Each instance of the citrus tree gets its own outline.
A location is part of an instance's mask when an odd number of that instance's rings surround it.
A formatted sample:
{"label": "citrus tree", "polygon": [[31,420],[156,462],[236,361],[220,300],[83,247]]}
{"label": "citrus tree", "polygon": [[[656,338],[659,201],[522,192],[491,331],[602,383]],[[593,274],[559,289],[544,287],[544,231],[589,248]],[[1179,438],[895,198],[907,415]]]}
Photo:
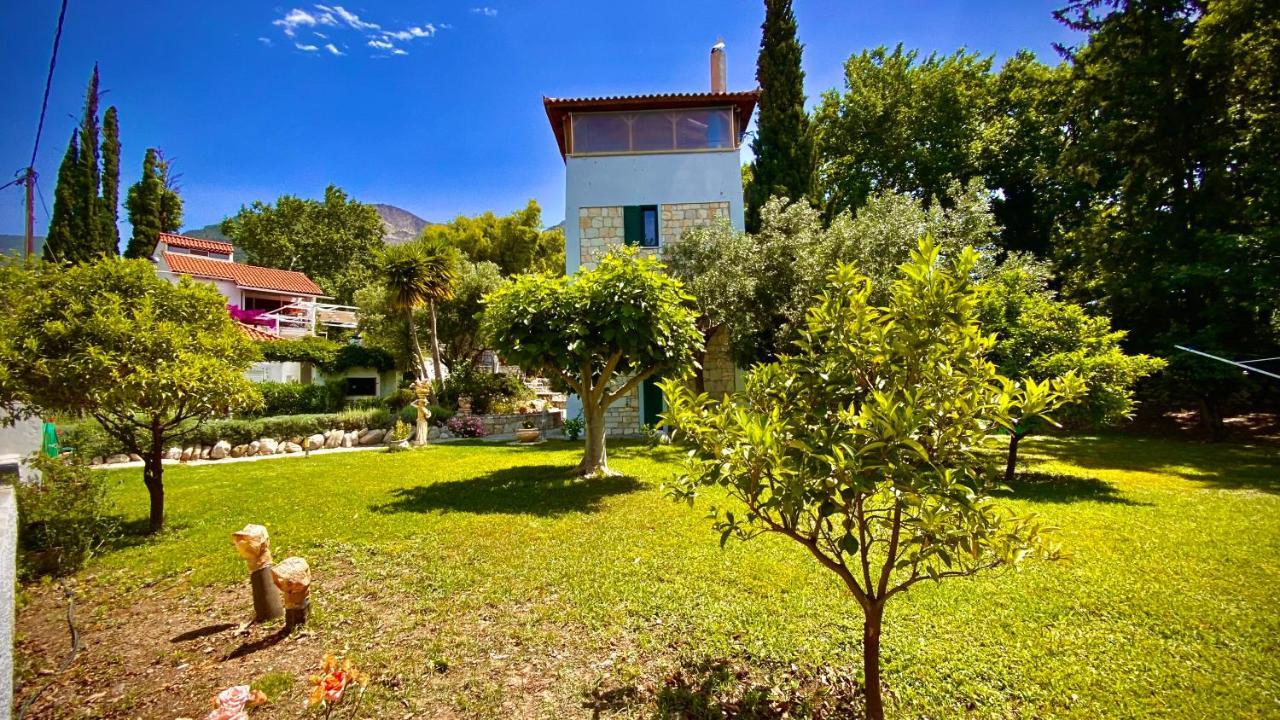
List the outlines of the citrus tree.
{"label": "citrus tree", "polygon": [[683,375],[693,364],[695,355],[702,350],[702,334],[698,329],[691,299],[678,281],[663,273],[657,261],[626,250],[603,257],[596,268],[583,270],[568,278],[545,275],[522,275],[487,296],[485,327],[494,349],[527,370],[539,370],[561,378],[581,399],[586,429],[586,448],[577,471],[584,475],[609,474],[605,449],[605,414],[610,405],[637,389],[642,381],[657,374]]}
{"label": "citrus tree", "polygon": [[165,447],[193,431],[204,420],[260,405],[262,399],[243,373],[258,355],[252,343],[227,315],[224,299],[213,286],[184,279],[175,285],[158,277],[148,261],[107,258],[93,264],[25,270],[9,267],[4,272],[6,319],[0,323],[0,404],[15,416],[55,413],[92,417],[128,451],[144,458],[144,482],[150,497],[150,531],[161,530],[164,519],[163,454]]}
{"label": "citrus tree", "polygon": [[868,717],[881,719],[880,642],[885,603],[918,583],[971,574],[1037,554],[1052,556],[1057,550],[1035,518],[1018,516],[995,502],[990,449],[997,428],[1010,428],[1017,418],[1046,413],[1084,391],[1074,374],[1025,387],[1000,376],[986,357],[994,341],[977,323],[978,292],[970,275],[978,256],[967,248],[945,264],[933,242],[925,240],[902,267],[883,308],[870,301],[872,284],[848,265],[840,265],[810,311],[792,353],[750,371],[743,392],[719,402],[692,392],[674,380],[663,384],[676,437],[694,447],[672,492],[691,503],[702,486],[722,486],[735,503],[714,513],[722,542],[773,531],[793,539],[842,580],[864,613],[864,665]]}

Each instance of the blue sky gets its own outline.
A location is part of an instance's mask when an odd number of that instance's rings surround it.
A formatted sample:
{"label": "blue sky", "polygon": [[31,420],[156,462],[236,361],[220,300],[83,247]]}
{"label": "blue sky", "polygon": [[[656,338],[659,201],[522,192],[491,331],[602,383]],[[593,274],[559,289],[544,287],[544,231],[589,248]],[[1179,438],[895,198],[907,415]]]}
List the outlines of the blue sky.
{"label": "blue sky", "polygon": [[[752,88],[763,10],[760,2],[649,1],[645,3],[416,0],[338,5],[280,4],[234,0],[212,3],[71,0],[37,165],[43,196],[51,204],[57,167],[77,119],[92,64],[100,62],[106,104],[118,105],[121,121],[123,188],[136,181],[145,147],[161,146],[180,172],[188,229],[213,223],[253,200],[271,200],[284,193],[316,198],[332,182],[362,201],[396,204],[434,222],[491,209],[505,214],[535,197],[549,225],[563,218],[564,170],[540,97],[704,90],[708,84],[708,49],[721,36],[727,43],[730,89]],[[1024,47],[1053,62],[1052,42],[1074,39],[1050,15],[1063,0],[902,0],[898,2],[795,0],[811,104],[822,91],[841,85],[843,61],[852,53],[882,44],[949,52],[961,46],[1003,58]],[[56,0],[0,3],[0,129],[0,179],[26,164],[30,154],[58,8]],[[0,191],[0,234],[22,230],[22,192],[13,187]],[[42,234],[48,215],[37,201],[37,226]]]}

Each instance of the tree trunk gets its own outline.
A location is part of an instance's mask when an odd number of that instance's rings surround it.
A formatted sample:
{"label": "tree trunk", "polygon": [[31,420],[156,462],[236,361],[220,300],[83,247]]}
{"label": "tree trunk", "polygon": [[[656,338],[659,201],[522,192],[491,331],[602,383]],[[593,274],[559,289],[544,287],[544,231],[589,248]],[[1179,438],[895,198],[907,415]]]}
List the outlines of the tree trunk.
{"label": "tree trunk", "polygon": [[1004,479],[1005,485],[1011,485],[1015,479],[1018,448],[1019,443],[1023,436],[1016,431],[1010,434],[1010,438],[1007,461]]}
{"label": "tree trunk", "polygon": [[144,458],[144,483],[148,490],[150,502],[149,529],[150,533],[157,533],[163,528],[164,520],[164,492],[162,476],[163,470],[162,459],[163,455],[162,438],[153,438],[152,445]]}
{"label": "tree trunk", "polygon": [[443,384],[443,378],[437,330],[437,323],[436,308],[433,300],[429,304],[431,339],[431,346],[434,376],[434,382]]}
{"label": "tree trunk", "polygon": [[598,402],[592,402],[583,397],[583,410],[585,425],[585,447],[583,459],[576,468],[577,473],[584,476],[601,475],[611,474],[607,464],[605,427],[604,420],[604,409],[599,406]]}
{"label": "tree trunk", "polygon": [[416,327],[413,317],[413,311],[411,307],[406,313],[409,331],[413,351],[414,373],[414,379],[421,380],[423,376],[423,356],[417,334]]}
{"label": "tree trunk", "polygon": [[1211,441],[1218,442],[1226,439],[1226,430],[1220,405],[1214,397],[1202,397],[1200,403],[1200,424],[1202,429]]}
{"label": "tree trunk", "polygon": [[864,676],[867,720],[883,720],[884,712],[881,693],[880,672],[880,641],[883,611],[881,601],[872,600],[870,605],[865,609],[864,628]]}
{"label": "tree trunk", "polygon": [[704,343],[704,349],[698,353],[696,358],[697,364],[695,368],[695,393],[700,394],[705,393],[705,368],[706,352]]}

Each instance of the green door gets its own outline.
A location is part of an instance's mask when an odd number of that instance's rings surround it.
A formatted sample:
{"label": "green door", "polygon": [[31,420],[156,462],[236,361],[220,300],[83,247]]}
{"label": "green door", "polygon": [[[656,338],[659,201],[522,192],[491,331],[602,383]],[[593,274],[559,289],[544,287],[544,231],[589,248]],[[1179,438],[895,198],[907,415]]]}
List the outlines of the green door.
{"label": "green door", "polygon": [[647,426],[656,426],[660,421],[660,415],[664,408],[663,395],[654,378],[650,378],[642,381],[641,393],[642,423]]}

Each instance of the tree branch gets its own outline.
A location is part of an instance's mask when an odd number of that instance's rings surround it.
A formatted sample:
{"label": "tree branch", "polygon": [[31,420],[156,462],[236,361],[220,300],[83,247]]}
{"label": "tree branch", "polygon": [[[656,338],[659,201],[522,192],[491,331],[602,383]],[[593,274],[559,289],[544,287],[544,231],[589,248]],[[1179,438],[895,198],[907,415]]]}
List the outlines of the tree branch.
{"label": "tree branch", "polygon": [[604,400],[606,405],[611,403],[635,389],[639,384],[653,375],[657,372],[659,367],[655,366],[636,375],[635,375],[615,392],[606,394]]}

